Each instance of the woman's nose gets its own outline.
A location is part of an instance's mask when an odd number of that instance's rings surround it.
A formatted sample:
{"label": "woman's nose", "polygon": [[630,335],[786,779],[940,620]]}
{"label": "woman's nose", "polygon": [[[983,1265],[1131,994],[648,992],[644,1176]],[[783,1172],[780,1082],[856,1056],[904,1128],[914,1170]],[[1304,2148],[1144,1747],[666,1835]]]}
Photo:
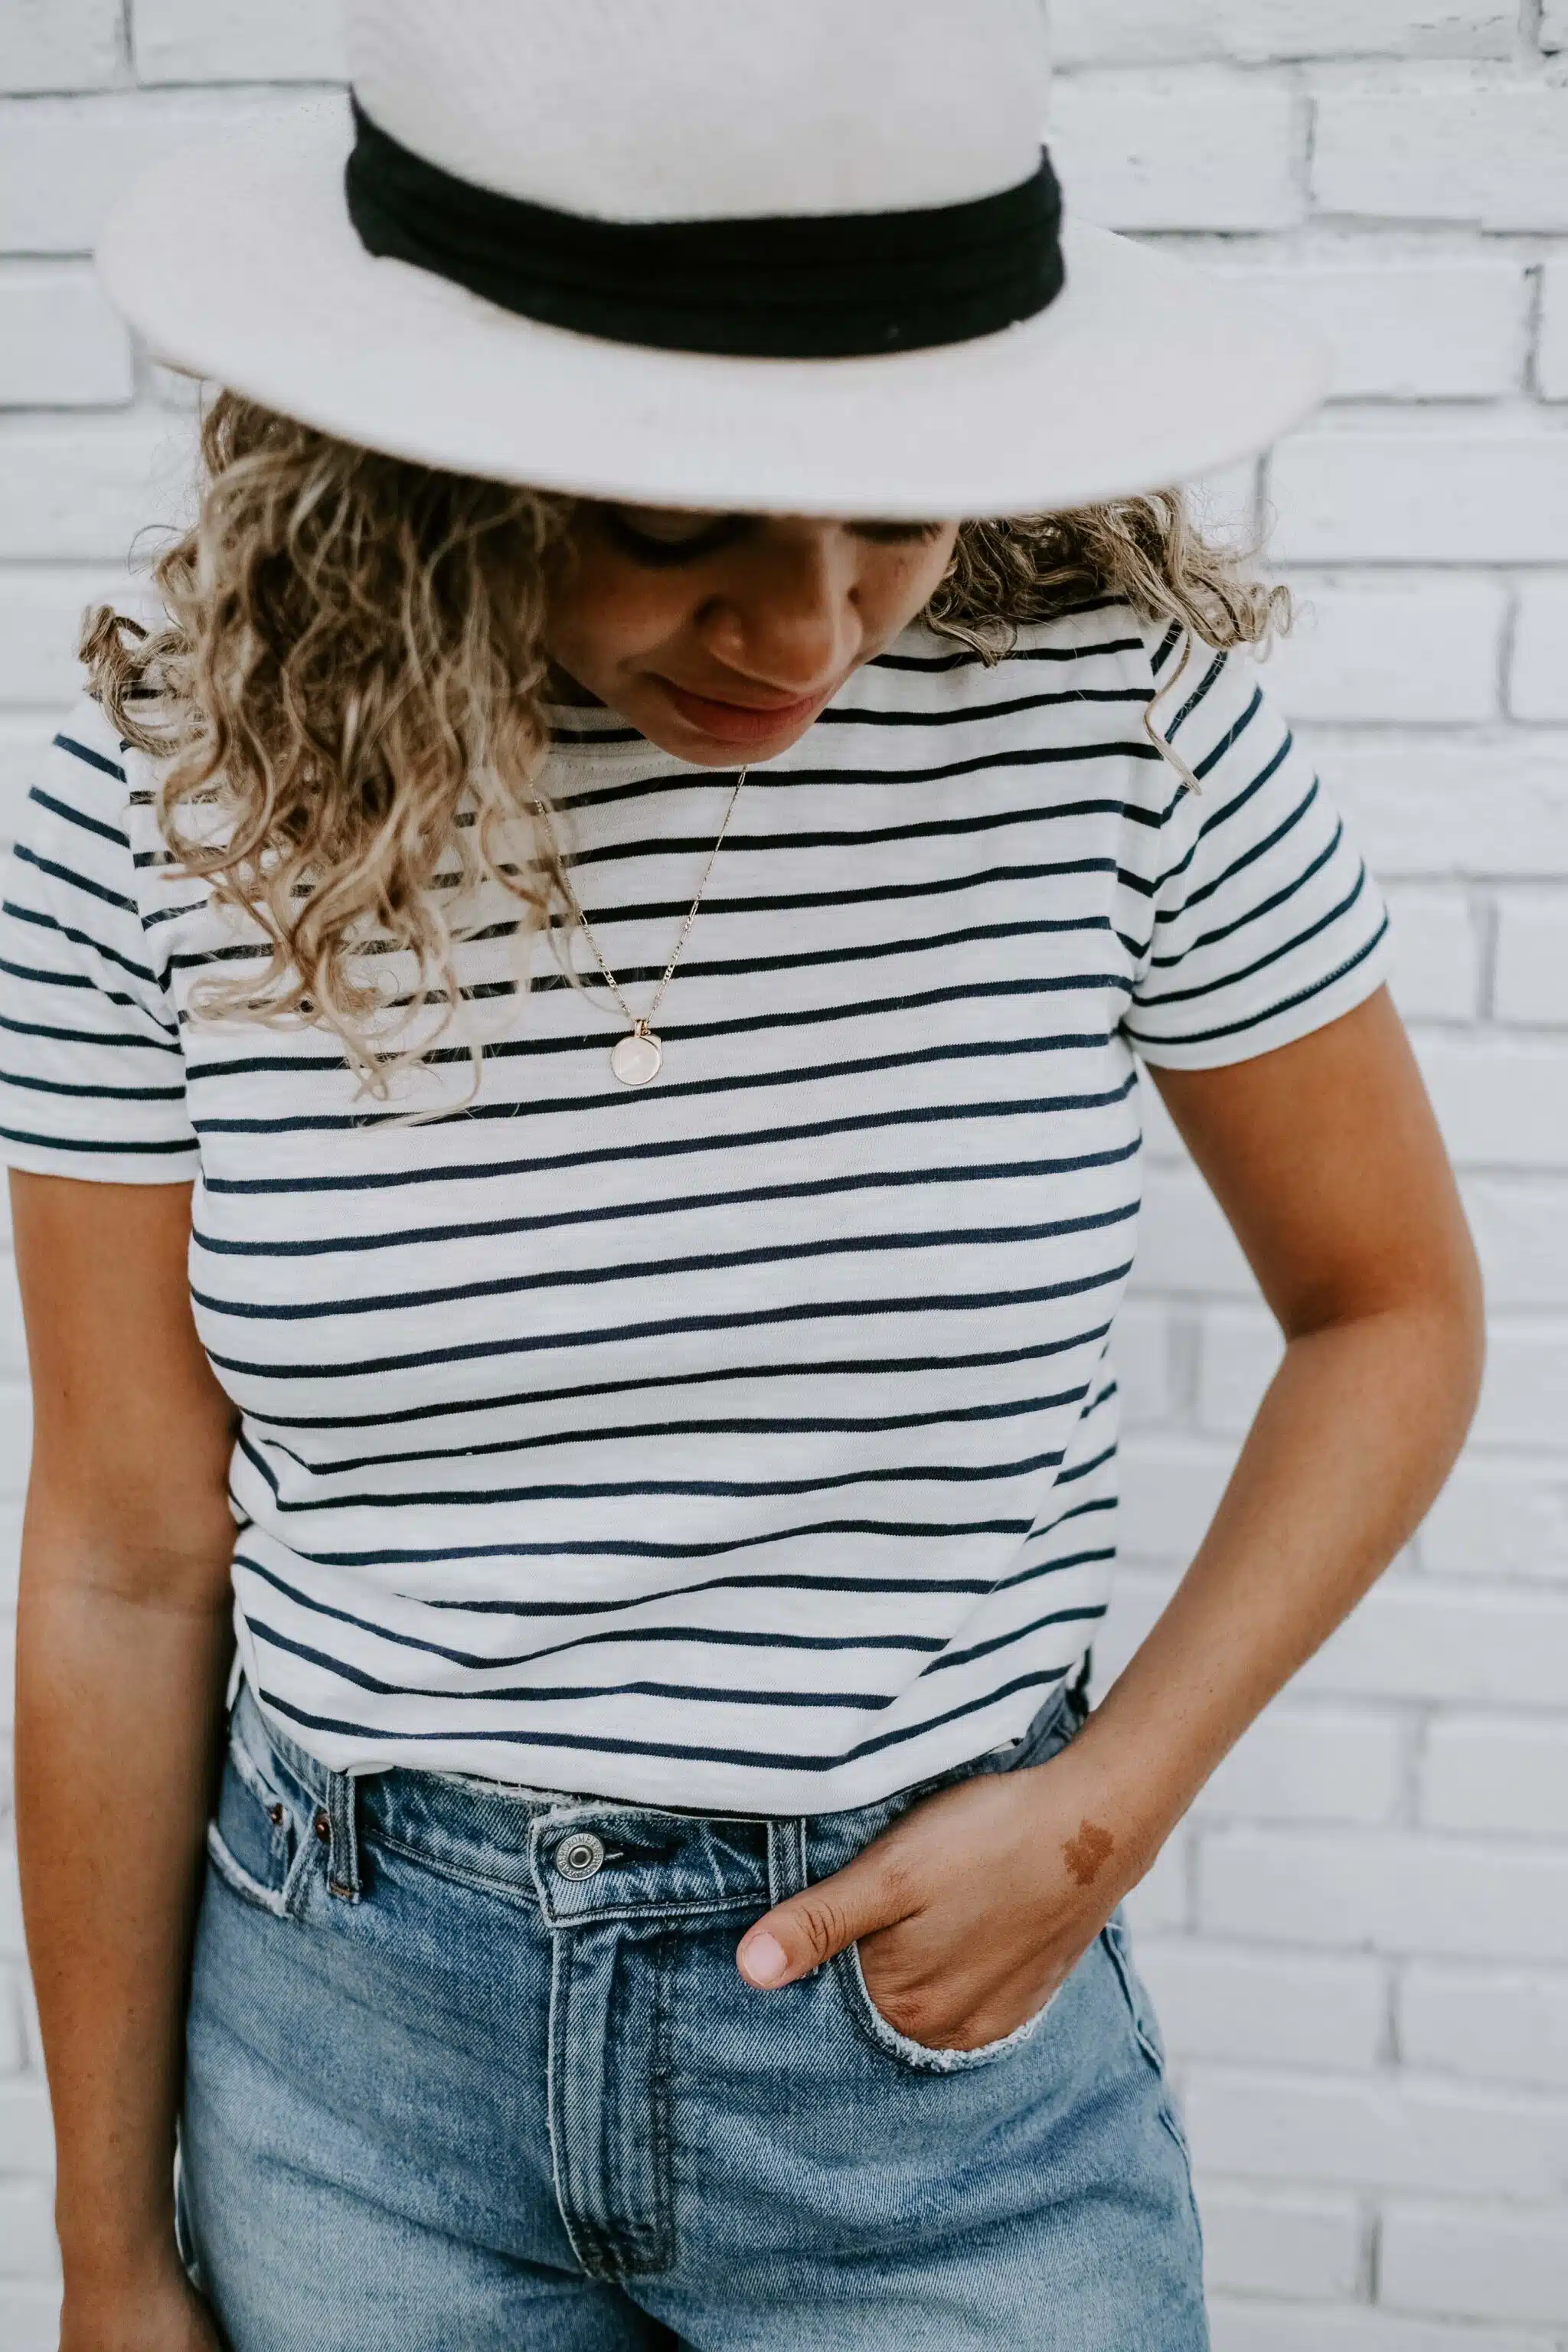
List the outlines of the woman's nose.
{"label": "woman's nose", "polygon": [[748,550],[744,570],[700,617],[707,644],[716,657],[757,683],[802,699],[837,678],[855,660],[862,634],[853,555],[837,531],[806,527]]}

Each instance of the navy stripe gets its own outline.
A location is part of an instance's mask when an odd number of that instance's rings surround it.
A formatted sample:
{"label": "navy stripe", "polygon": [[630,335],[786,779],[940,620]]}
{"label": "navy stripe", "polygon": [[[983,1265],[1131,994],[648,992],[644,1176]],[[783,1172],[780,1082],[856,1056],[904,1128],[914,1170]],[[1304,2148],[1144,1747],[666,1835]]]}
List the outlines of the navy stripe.
{"label": "navy stripe", "polygon": [[939,1184],[1017,1181],[1058,1173],[1074,1165],[1110,1166],[1136,1156],[1140,1145],[1132,1142],[1073,1163],[1056,1160],[876,1171],[815,1181],[760,1186],[631,1201],[587,1209],[571,1209],[538,1215],[402,1229],[387,1233],[339,1234],[300,1240],[235,1240],[194,1231],[195,1244],[214,1255],[307,1257],[475,1239],[492,1240],[510,1235],[659,1215],[689,1213],[700,1209],[840,1196],[855,1192]]}
{"label": "navy stripe", "polygon": [[952,1355],[836,1359],[715,1366],[699,1370],[658,1373],[538,1389],[506,1395],[437,1400],[413,1407],[343,1415],[286,1415],[258,1405],[247,1416],[252,1428],[330,1429],[405,1426],[418,1422],[679,1387],[686,1388],[781,1379],[877,1379],[884,1377],[995,1368],[1035,1362],[1104,1340],[1110,1327],[1104,1323],[1089,1330],[1007,1349]]}
{"label": "navy stripe", "polygon": [[994,1228],[858,1234],[740,1250],[720,1251],[609,1265],[579,1265],[520,1276],[487,1278],[412,1291],[303,1302],[226,1299],[191,1286],[193,1301],[208,1311],[235,1318],[282,1322],[391,1312],[561,1289],[578,1290],[611,1284],[647,1282],[689,1273],[708,1273],[789,1263],[803,1264],[830,1257],[1016,1245],[1111,1227],[1137,1216],[1136,1199],[1102,1211],[1032,1224]]}
{"label": "navy stripe", "polygon": [[[206,1192],[232,1195],[369,1192],[458,1181],[507,1180],[534,1173],[704,1153],[819,1140],[909,1125],[934,1126],[976,1119],[1045,1116],[1063,1108],[1101,1108],[1124,1101],[1138,1083],[1131,1075],[1117,1087],[1089,1098],[1056,1097],[986,1100],[972,1105],[949,1104],[748,1129],[740,1135],[684,1136],[516,1160],[438,1164],[411,1171],[357,1170],[344,1176],[264,1178],[206,1177]],[[1049,1163],[1052,1172],[1069,1172],[1090,1166],[1117,1164],[1126,1154],[1119,1146],[1108,1153],[1079,1154]]]}
{"label": "navy stripe", "polygon": [[524,1334],[347,1363],[271,1364],[237,1360],[206,1349],[213,1365],[242,1375],[278,1380],[361,1378],[374,1372],[415,1370],[500,1356],[723,1329],[774,1328],[801,1320],[853,1319],[860,1317],[965,1312],[996,1307],[1022,1306],[1085,1294],[1123,1281],[1131,1269],[1130,1261],[1072,1280],[1007,1291],[798,1303],[723,1315],[663,1318],[605,1328]]}
{"label": "navy stripe", "polygon": [[[89,832],[126,851],[131,847],[125,832],[89,815],[35,784],[27,796],[32,802],[80,829]],[[55,743],[123,780],[123,772],[86,749],[57,734]]]}
{"label": "navy stripe", "polygon": [[122,767],[79,740],[59,731],[52,739],[55,746],[79,761],[122,782],[126,782],[126,772]]}
{"label": "navy stripe", "polygon": [[[1109,1041],[1109,1032],[958,1043],[823,1066],[792,1067],[782,1071],[737,1074],[708,1080],[659,1082],[659,1098],[662,1102],[799,1085],[815,1085],[894,1070],[911,1071],[947,1062],[968,1062],[1103,1047]],[[258,1118],[202,1118],[192,1120],[197,1134],[286,1134],[362,1129],[404,1123],[405,1114],[391,1111]],[[565,1100],[497,1103],[471,1102],[431,1117],[426,1123],[433,1128],[458,1121],[515,1120],[525,1111],[529,1119],[614,1108],[626,1117],[629,1108],[626,1089],[608,1090]],[[1113,1097],[1107,1092],[1056,1097],[1054,1108],[1092,1108]],[[668,1023],[659,1031],[668,1045],[684,1034]],[[605,1051],[622,1032],[617,1030],[590,1041]]]}
{"label": "navy stripe", "polygon": [[[467,1727],[464,1736],[472,1740],[667,1759],[677,1761],[734,1764],[811,1772],[827,1772],[854,1760],[926,1736],[946,1725],[996,1706],[1019,1691],[1053,1686],[1064,1679],[1069,1668],[1064,1665],[1016,1677],[995,1690],[905,1728],[867,1739],[833,1753],[811,1756],[752,1748],[731,1749],[686,1743],[644,1741],[619,1737],[530,1729],[512,1724],[500,1728]],[[264,1688],[259,1695],[262,1702],[292,1721],[338,1736],[366,1738],[371,1727],[314,1714],[288,1701],[281,1694]],[[453,1732],[440,1729],[416,1731],[378,1725],[375,1738],[412,1742],[451,1739]]]}

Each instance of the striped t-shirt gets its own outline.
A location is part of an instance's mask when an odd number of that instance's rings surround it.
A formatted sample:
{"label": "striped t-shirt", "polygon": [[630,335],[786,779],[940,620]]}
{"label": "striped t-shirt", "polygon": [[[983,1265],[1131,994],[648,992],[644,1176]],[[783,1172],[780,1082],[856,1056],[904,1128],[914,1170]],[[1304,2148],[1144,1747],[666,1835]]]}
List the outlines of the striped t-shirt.
{"label": "striped t-shirt", "polygon": [[[404,1764],[683,1807],[787,1813],[861,1805],[1014,1738],[1082,1654],[1106,1606],[1114,1547],[1116,1399],[1106,1346],[1133,1255],[1141,1146],[1137,1063],[1216,1066],[1277,1047],[1348,1012],[1381,982],[1384,908],[1327,800],[1242,659],[1202,656],[1157,714],[1201,788],[1194,797],[1148,738],[1144,709],[1176,661],[1176,635],[1104,602],[1026,629],[996,667],[918,627],[854,676],[799,743],[750,777],[659,1021],[664,1072],[640,1092],[616,1084],[606,1054],[626,1026],[600,987],[569,987],[544,945],[521,992],[510,904],[497,889],[466,909],[456,971],[486,1045],[479,1093],[462,1041],[447,1038],[386,1104],[364,1097],[330,1034],[199,1017],[192,990],[246,953],[246,931],[171,866],[157,830],[154,774],[86,702],[40,763],[5,916],[0,1127],[18,1167],[84,1179],[195,1182],[191,1281],[201,1339],[242,1417],[233,1466],[238,1654],[264,1710],[326,1763],[363,1770]],[[610,712],[563,712],[548,778],[580,898],[634,1006],[647,1003],[712,844],[733,780],[658,751]]]}

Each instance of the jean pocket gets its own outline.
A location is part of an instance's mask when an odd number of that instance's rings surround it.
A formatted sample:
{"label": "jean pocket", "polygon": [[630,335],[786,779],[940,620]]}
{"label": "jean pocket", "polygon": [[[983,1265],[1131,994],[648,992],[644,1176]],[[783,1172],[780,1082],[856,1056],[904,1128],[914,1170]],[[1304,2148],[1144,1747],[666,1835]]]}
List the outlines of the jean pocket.
{"label": "jean pocket", "polygon": [[223,1773],[216,1811],[207,1827],[207,1851],[214,1868],[230,1888],[255,1906],[280,1916],[289,1912],[289,1898],[304,1851],[300,1824],[285,1791],[274,1783],[247,1748],[231,1737]]}
{"label": "jean pocket", "polygon": [[921,2043],[895,2028],[879,2011],[866,1980],[858,1945],[850,1945],[834,1962],[853,2021],[879,2049],[915,2072],[951,2074],[992,2065],[1015,2054],[1033,2038],[1058,1997],[1053,1992],[1040,2009],[1009,2034],[974,2048],[944,2049]]}

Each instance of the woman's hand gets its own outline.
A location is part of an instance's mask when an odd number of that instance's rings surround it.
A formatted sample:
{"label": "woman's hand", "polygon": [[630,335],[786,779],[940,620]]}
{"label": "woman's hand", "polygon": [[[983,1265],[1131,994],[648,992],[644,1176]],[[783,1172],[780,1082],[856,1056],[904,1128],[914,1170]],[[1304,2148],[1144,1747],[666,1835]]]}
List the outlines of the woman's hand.
{"label": "woman's hand", "polygon": [[223,2352],[223,2340],[208,2305],[194,2289],[171,2246],[167,2259],[146,2276],[119,2284],[73,2291],[68,2276],[61,2319],[58,2352]]}
{"label": "woman's hand", "polygon": [[1096,1937],[1121,1896],[1149,1868],[1165,1833],[1109,1774],[1091,1728],[1043,1765],[973,1778],[916,1806],[843,1870],[778,1906],[750,1930],[738,1949],[740,1972],[760,1989],[794,1982],[856,1942],[868,1990],[886,2022],[917,2042],[936,2049],[974,2049],[1005,2037],[1037,2014]]}

